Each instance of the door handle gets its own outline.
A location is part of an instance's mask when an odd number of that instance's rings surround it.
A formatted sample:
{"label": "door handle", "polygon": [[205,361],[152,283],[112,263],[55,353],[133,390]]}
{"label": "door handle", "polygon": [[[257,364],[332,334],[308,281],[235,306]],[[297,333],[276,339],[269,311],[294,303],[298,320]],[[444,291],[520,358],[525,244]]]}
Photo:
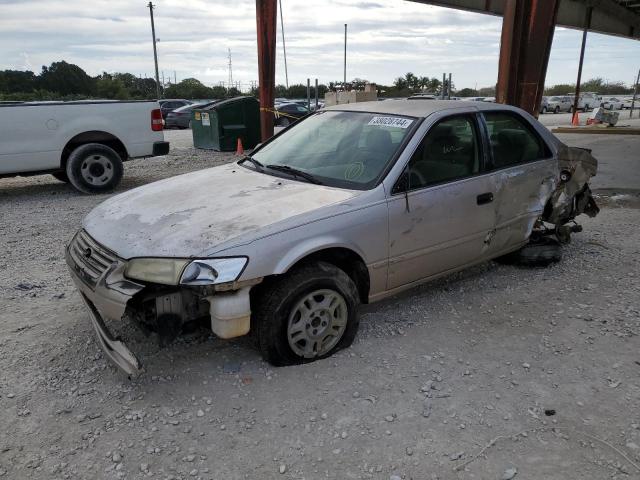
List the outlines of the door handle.
{"label": "door handle", "polygon": [[488,193],[484,193],[477,196],[477,205],[482,205],[490,203],[493,201],[494,197],[492,192],[486,192]]}

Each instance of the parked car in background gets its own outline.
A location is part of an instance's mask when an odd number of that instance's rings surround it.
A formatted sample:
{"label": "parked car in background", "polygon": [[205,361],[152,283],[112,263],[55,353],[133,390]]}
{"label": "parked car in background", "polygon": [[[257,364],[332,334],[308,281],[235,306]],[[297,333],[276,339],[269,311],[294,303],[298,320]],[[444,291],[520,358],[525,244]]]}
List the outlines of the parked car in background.
{"label": "parked car in background", "polygon": [[162,116],[158,103],[154,101],[75,101],[0,105],[0,177],[32,175],[50,173],[58,180],[70,183],[77,189],[85,193],[103,193],[113,190],[123,177],[123,162],[132,158],[147,157],[168,154],[170,144],[164,141]]}
{"label": "parked car in background", "polygon": [[[631,108],[633,101],[633,97],[626,97],[622,99],[623,103],[623,108],[626,109],[631,109]],[[634,108],[638,108],[640,105],[640,97],[637,97],[636,100]]]}
{"label": "parked car in background", "polygon": [[165,120],[165,128],[170,129],[174,128],[183,129],[191,128],[192,111],[197,108],[203,108],[212,105],[219,100],[213,100],[207,102],[199,103],[195,103],[178,108],[168,113]]}
{"label": "parked car in background", "polygon": [[162,99],[158,101],[160,106],[162,114],[162,118],[165,119],[168,113],[176,109],[184,106],[189,105],[194,102],[183,99]]}
{"label": "parked car in background", "polygon": [[624,110],[624,101],[616,97],[602,97],[601,107],[610,110]]}
{"label": "parked car in background", "polygon": [[552,96],[548,97],[547,104],[547,111],[555,113],[566,112],[570,112],[573,106],[572,102],[571,97],[567,96]]}
{"label": "parked car in background", "polygon": [[549,111],[548,104],[548,98],[550,97],[544,96],[541,99],[541,103],[539,112],[542,114],[544,114],[548,112]]}
{"label": "parked car in background", "polygon": [[284,103],[275,105],[275,123],[276,125],[285,127],[295,122],[299,119],[309,114],[311,112],[305,106],[292,102],[290,103]]}
{"label": "parked car in background", "polygon": [[140,371],[140,361],[121,339],[109,333],[110,325],[131,322],[157,333],[163,343],[172,341],[190,321],[206,321],[219,338],[235,338],[252,332],[264,359],[277,366],[303,363],[321,359],[351,345],[357,333],[359,304],[377,301],[424,282],[494,258],[535,248],[531,238],[554,239],[581,213],[598,213],[587,183],[596,172],[597,161],[585,150],[567,147],[530,115],[515,107],[485,103],[391,100],[333,106],[311,115],[262,144],[236,163],[198,171],[149,184],[110,198],[90,212],[67,248],[66,260],[105,355],[129,375]]}

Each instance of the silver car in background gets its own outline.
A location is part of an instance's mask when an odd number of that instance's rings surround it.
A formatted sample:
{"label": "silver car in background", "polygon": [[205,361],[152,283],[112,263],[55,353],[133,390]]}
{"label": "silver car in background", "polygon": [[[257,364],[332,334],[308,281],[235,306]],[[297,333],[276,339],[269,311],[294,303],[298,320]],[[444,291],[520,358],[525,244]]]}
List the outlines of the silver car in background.
{"label": "silver car in background", "polygon": [[481,102],[391,100],[335,106],[316,112],[270,139],[238,162],[159,181],[113,197],[92,210],[67,249],[67,262],[105,353],[125,372],[132,375],[142,367],[137,357],[111,331],[109,324],[139,323],[168,342],[190,321],[204,318],[218,337],[231,338],[252,333],[264,358],[275,365],[290,365],[324,358],[352,343],[358,328],[358,304],[376,301],[424,282],[521,249],[533,237],[558,231],[582,212],[597,212],[587,184],[597,165],[587,151],[567,148],[531,116],[514,107]]}
{"label": "silver car in background", "polygon": [[567,112],[571,112],[573,105],[573,101],[571,97],[567,96],[552,96],[547,98],[546,111],[543,111],[544,114],[547,111],[554,113]]}

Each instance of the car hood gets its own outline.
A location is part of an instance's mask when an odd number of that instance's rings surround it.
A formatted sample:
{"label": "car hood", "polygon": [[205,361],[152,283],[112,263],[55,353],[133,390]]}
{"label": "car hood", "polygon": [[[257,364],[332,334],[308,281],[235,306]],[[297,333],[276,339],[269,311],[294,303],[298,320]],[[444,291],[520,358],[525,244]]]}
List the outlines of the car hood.
{"label": "car hood", "polygon": [[236,164],[230,164],[183,175],[152,183],[113,197],[96,207],[84,220],[83,227],[95,240],[124,259],[144,256],[173,257],[193,257],[204,256],[224,244],[231,246],[249,242],[257,238],[305,223],[311,218],[304,215],[330,205],[347,201],[362,192],[315,185],[259,173]]}

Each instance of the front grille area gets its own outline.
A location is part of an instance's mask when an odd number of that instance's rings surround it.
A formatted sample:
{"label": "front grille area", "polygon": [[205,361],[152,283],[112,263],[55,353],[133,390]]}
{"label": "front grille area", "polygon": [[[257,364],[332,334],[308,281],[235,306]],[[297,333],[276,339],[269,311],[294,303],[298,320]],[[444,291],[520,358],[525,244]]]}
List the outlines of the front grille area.
{"label": "front grille area", "polygon": [[99,244],[94,240],[82,229],[76,235],[69,246],[69,252],[75,264],[79,267],[92,279],[94,284],[97,280],[118,258],[115,254]]}

